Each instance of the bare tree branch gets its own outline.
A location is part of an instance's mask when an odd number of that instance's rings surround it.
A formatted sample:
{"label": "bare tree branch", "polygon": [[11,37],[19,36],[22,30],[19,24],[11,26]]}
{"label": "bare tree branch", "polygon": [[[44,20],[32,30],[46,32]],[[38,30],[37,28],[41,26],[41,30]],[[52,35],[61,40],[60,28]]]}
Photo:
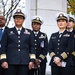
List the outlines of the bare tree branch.
{"label": "bare tree branch", "polygon": [[0,4],[2,4],[3,8],[2,7],[3,11],[3,14],[6,18],[6,25],[8,25],[11,19],[12,15],[12,13],[16,8],[20,2],[22,0],[11,0],[11,3],[10,3],[7,11],[6,9],[8,5],[6,5],[10,2],[8,2],[9,0],[4,1],[6,0],[0,0]]}
{"label": "bare tree branch", "polygon": [[5,4],[3,5],[6,6],[8,1],[9,0],[6,0]]}
{"label": "bare tree branch", "polygon": [[11,11],[11,6],[8,11],[5,15],[7,15],[7,16],[14,11],[14,10],[18,5],[21,0],[20,0],[16,3],[17,4],[13,6]]}

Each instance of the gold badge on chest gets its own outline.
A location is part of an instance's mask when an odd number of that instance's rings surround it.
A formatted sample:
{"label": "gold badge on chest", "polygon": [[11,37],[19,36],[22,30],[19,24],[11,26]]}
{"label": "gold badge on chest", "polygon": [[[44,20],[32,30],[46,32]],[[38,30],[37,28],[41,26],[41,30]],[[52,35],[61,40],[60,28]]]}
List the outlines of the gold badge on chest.
{"label": "gold badge on chest", "polygon": [[40,39],[41,38],[45,38],[45,37],[42,33],[40,37],[38,38]]}
{"label": "gold badge on chest", "polygon": [[30,32],[29,31],[25,29],[24,34],[30,34]]}
{"label": "gold badge on chest", "polygon": [[13,30],[12,32],[11,30],[9,34],[11,35],[14,34]]}
{"label": "gold badge on chest", "polygon": [[70,34],[65,34],[62,36],[66,37],[70,37]]}

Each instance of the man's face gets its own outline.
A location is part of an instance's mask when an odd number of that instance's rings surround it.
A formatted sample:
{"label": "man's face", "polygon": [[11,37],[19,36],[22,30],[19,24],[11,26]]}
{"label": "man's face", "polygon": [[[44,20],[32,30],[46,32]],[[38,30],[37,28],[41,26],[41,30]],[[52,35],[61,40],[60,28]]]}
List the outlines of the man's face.
{"label": "man's face", "polygon": [[74,26],[74,22],[73,21],[69,21],[67,27],[69,29],[73,28]]}
{"label": "man's face", "polygon": [[0,27],[6,26],[5,25],[6,21],[4,16],[0,16]]}
{"label": "man's face", "polygon": [[24,21],[24,18],[21,16],[16,16],[14,19],[15,24],[17,27],[21,27]]}
{"label": "man's face", "polygon": [[34,30],[36,32],[40,30],[41,25],[39,23],[36,22],[32,23],[33,32]]}
{"label": "man's face", "polygon": [[59,29],[65,29],[67,25],[67,24],[66,20],[58,20],[57,22]]}

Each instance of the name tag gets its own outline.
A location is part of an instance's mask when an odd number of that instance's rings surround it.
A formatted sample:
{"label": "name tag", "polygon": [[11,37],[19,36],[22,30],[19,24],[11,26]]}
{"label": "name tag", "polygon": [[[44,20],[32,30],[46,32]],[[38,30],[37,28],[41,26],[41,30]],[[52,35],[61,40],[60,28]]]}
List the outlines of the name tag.
{"label": "name tag", "polygon": [[44,47],[44,41],[42,41],[40,45],[43,49]]}

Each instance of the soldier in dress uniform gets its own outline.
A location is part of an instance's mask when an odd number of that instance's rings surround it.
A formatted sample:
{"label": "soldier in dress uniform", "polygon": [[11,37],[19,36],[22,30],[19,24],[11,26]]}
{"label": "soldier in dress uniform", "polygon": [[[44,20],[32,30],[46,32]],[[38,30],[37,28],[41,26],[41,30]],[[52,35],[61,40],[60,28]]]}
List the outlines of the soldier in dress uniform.
{"label": "soldier in dress uniform", "polygon": [[[69,21],[67,26],[67,31],[71,32],[74,35],[74,43],[75,43],[75,30],[74,30],[74,23],[75,23],[75,19],[74,16],[72,15],[71,14],[69,15]],[[73,75],[75,75],[75,46],[74,46],[74,51],[72,52],[72,58],[73,58],[73,71],[74,71],[74,74]],[[74,44],[75,45],[75,44]]]}
{"label": "soldier in dress uniform", "polygon": [[73,15],[68,15],[69,17],[69,21],[67,27],[67,31],[71,32],[75,29],[73,29],[75,21],[75,19]]}
{"label": "soldier in dress uniform", "polygon": [[[4,16],[2,15],[4,14],[0,14],[0,53],[1,51],[1,41],[3,33],[5,30],[5,29],[9,28],[5,26],[6,20]],[[0,64],[0,75],[3,75],[4,71],[3,73],[4,70],[1,66],[1,62]]]}
{"label": "soldier in dress uniform", "polygon": [[33,31],[32,31],[34,38],[34,48],[36,52],[36,60],[34,69],[33,69],[29,71],[29,75],[34,75],[35,72],[36,74],[36,68],[40,67],[39,73],[40,72],[39,74],[41,75],[45,75],[46,68],[46,64],[47,60],[46,57],[48,49],[48,42],[47,35],[44,33],[40,31],[41,26],[43,23],[43,21],[41,17],[39,16],[34,16],[32,19],[32,27]]}
{"label": "soldier in dress uniform", "polygon": [[[5,75],[27,75],[28,73],[28,64],[30,68],[32,68],[34,64],[33,63],[35,60],[35,53],[34,49],[33,40],[31,33],[31,30],[24,28],[22,27],[24,26],[22,26],[25,19],[25,17],[24,13],[21,13],[23,12],[19,9],[17,9],[13,16],[15,25],[14,27],[9,29],[5,31],[3,35],[2,41],[1,45],[2,43],[1,52],[1,64],[2,62],[1,66],[5,69]],[[28,55],[31,54],[31,56]]]}
{"label": "soldier in dress uniform", "polygon": [[51,66],[51,71],[52,75],[73,75],[73,71],[72,73],[73,69],[71,66],[73,66],[73,63],[71,53],[73,50],[74,46],[72,45],[74,45],[73,41],[74,41],[73,35],[69,32],[66,30],[66,29],[68,22],[68,15],[67,14],[63,12],[59,12],[56,16],[56,19],[59,30],[58,32],[52,34],[49,41],[49,54],[51,58],[50,64]]}

